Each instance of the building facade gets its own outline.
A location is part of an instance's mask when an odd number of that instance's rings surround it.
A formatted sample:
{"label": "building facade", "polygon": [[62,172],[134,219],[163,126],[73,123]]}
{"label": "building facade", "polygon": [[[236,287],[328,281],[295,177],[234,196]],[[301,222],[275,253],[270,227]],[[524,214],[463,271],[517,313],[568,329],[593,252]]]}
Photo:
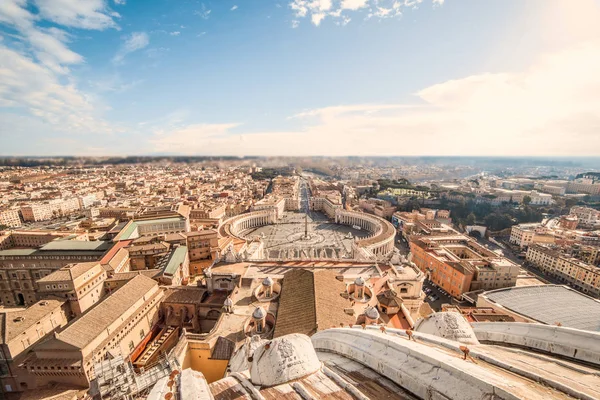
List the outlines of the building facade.
{"label": "building facade", "polygon": [[596,297],[600,297],[600,268],[594,265],[588,264],[580,260],[570,256],[548,246],[534,245],[528,248],[526,255],[526,260],[542,271],[581,292]]}

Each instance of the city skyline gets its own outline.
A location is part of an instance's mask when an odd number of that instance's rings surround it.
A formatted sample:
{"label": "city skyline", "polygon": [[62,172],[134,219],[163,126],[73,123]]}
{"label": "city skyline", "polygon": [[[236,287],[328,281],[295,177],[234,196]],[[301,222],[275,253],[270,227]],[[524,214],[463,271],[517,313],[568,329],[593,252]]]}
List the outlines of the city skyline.
{"label": "city skyline", "polygon": [[600,84],[600,29],[595,22],[600,14],[600,2],[593,0],[578,1],[577,8],[565,1],[496,1],[484,2],[447,0],[379,1],[369,0],[271,1],[258,4],[240,0],[184,2],[89,1],[8,0],[0,3],[0,156],[47,156],[174,155],[347,156],[435,155],[598,156],[600,136],[596,134],[600,115],[600,102],[595,90]]}

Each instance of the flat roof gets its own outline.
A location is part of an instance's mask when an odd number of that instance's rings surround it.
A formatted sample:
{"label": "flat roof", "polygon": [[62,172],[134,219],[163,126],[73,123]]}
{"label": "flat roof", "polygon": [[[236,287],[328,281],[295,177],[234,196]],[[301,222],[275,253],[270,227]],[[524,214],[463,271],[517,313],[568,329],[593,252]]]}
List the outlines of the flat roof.
{"label": "flat roof", "polygon": [[67,241],[56,241],[50,242],[46,244],[39,249],[41,251],[61,251],[65,250],[68,251],[104,251],[108,250],[112,246],[112,242],[102,241],[85,241],[69,240]]}
{"label": "flat roof", "polygon": [[600,301],[592,298],[566,286],[558,285],[539,285],[537,286],[524,286],[493,290],[480,295],[512,311],[545,324],[552,325],[559,323],[563,326],[590,331],[600,331]]}

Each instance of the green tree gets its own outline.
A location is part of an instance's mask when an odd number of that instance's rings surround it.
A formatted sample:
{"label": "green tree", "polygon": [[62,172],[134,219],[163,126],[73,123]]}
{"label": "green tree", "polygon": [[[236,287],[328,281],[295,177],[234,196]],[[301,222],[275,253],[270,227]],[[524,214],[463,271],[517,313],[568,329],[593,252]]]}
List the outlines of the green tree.
{"label": "green tree", "polygon": [[476,221],[476,217],[474,213],[472,212],[467,216],[466,220],[466,224],[469,225],[475,225]]}
{"label": "green tree", "polygon": [[525,205],[529,205],[531,203],[532,199],[530,196],[526,195],[523,198],[523,202]]}
{"label": "green tree", "polygon": [[574,198],[569,198],[565,200],[565,206],[569,208],[573,207],[574,206],[578,203],[578,200]]}

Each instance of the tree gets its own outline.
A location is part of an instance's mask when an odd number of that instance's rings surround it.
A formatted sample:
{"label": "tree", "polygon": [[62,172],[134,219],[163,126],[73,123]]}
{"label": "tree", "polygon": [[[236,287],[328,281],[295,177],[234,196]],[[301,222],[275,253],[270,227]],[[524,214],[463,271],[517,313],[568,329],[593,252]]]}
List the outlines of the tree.
{"label": "tree", "polygon": [[578,199],[572,198],[568,198],[567,200],[566,198],[565,205],[566,207],[570,208],[574,206],[578,203]]}
{"label": "tree", "polygon": [[476,217],[474,213],[472,212],[467,216],[466,220],[466,224],[469,225],[474,225],[476,222]]}
{"label": "tree", "polygon": [[531,203],[532,199],[530,196],[526,195],[523,198],[523,202],[525,205],[529,205]]}

